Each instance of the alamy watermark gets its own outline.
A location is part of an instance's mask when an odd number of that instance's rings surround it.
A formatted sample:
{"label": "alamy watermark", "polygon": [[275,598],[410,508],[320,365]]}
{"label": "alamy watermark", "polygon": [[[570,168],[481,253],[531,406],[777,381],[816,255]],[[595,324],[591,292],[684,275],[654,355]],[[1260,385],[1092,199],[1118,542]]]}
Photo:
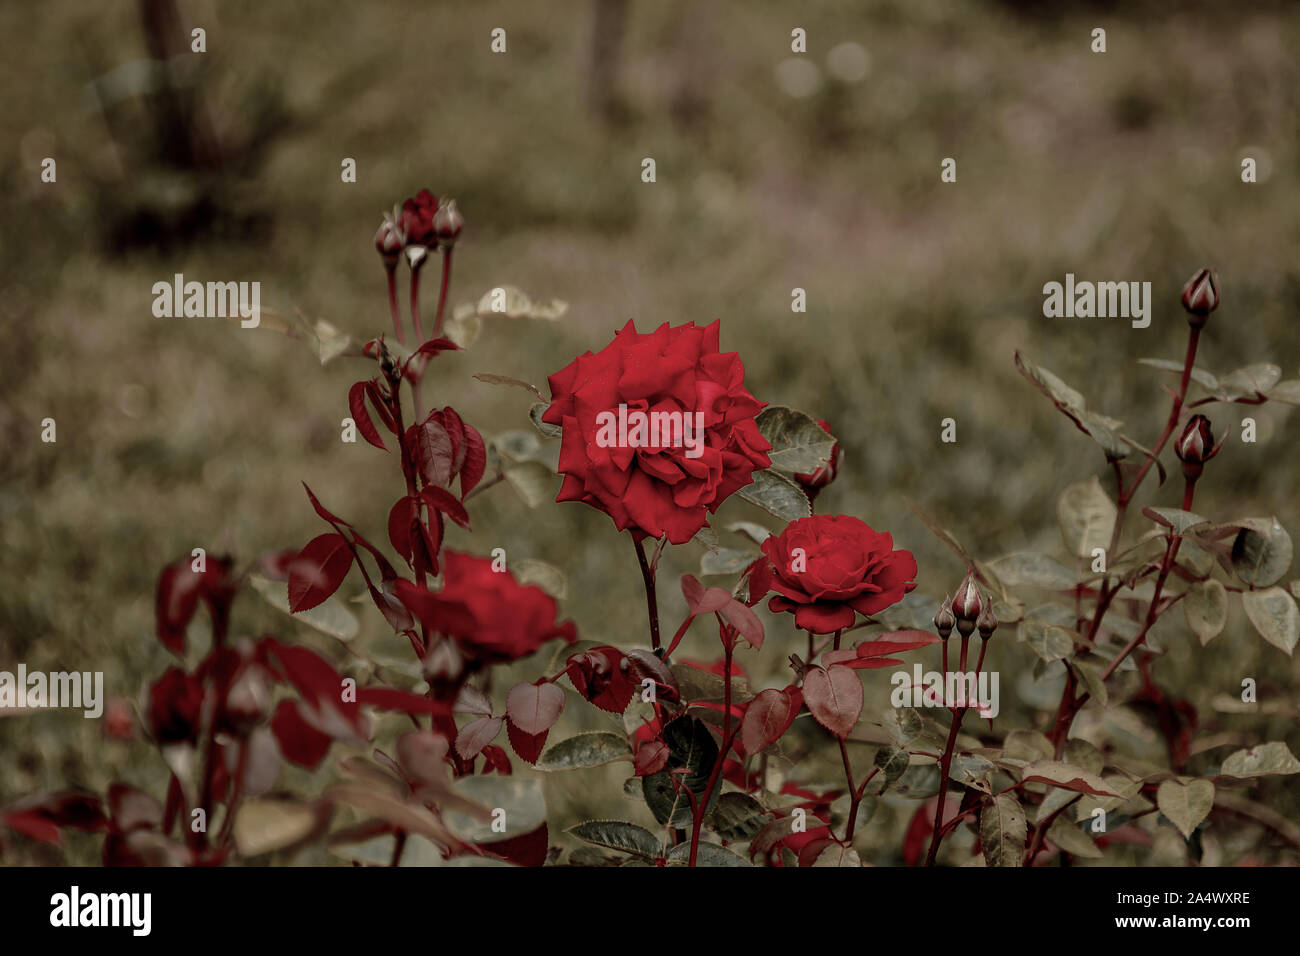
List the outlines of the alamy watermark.
{"label": "alamy watermark", "polygon": [[153,284],[152,292],[155,297],[152,309],[153,315],[160,318],[184,317],[207,318],[240,318],[241,328],[256,328],[260,323],[260,281],[205,282],[185,281],[183,274],[174,274],[172,282],[160,281]]}
{"label": "alamy watermark", "polygon": [[82,893],[78,885],[72,885],[68,893],[57,893],[51,896],[50,926],[61,928],[92,927],[129,927],[136,937],[148,936],[151,931],[151,892],[118,893]]}
{"label": "alamy watermark", "polygon": [[995,671],[942,672],[936,671],[922,672],[922,664],[916,663],[912,672],[896,671],[891,677],[891,684],[895,687],[890,696],[891,705],[897,708],[908,707],[974,707],[982,718],[993,719],[1000,712],[999,673]]}
{"label": "alamy watermark", "polygon": [[1147,328],[1151,321],[1151,282],[1126,281],[1114,282],[1076,282],[1074,273],[1066,273],[1064,284],[1053,281],[1045,284],[1042,291],[1044,296],[1043,315],[1050,318],[1101,318],[1116,317],[1131,319],[1132,328]]}
{"label": "alamy watermark", "polygon": [[103,709],[103,672],[28,672],[25,664],[19,664],[16,674],[9,671],[0,671],[0,709],[25,708],[83,708],[85,718],[95,719],[101,716]]}
{"label": "alamy watermark", "polygon": [[628,410],[626,403],[620,403],[617,411],[603,411],[596,415],[596,444],[602,448],[658,449],[668,447],[686,447],[685,458],[696,459],[702,457],[704,448],[704,413],[698,412]]}

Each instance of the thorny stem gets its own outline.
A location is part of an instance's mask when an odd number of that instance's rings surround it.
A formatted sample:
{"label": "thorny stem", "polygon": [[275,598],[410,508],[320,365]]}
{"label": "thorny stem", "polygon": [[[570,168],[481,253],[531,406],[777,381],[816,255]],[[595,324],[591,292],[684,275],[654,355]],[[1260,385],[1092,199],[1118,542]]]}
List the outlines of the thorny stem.
{"label": "thorny stem", "polygon": [[654,572],[650,567],[640,541],[633,534],[632,538],[643,580],[646,596],[647,608],[652,649],[658,650],[661,645]]}
{"label": "thorny stem", "polygon": [[[1109,547],[1106,552],[1108,559],[1116,553],[1130,502],[1176,428],[1184,404],[1199,341],[1200,329],[1193,326],[1189,332],[1188,342],[1178,390],[1174,396],[1169,417],[1160,436],[1129,485],[1125,487],[1119,461],[1111,459],[1117,485],[1117,510]],[[1074,718],[1090,697],[1087,693],[1075,698],[1076,683],[1072,669],[1067,667],[1067,679],[1051,735],[1057,760],[1062,755]],[[1172,536],[1170,547],[1166,550],[1146,621],[1139,632],[1105,669],[1101,678],[1104,683],[1127,656],[1145,639],[1147,632],[1159,613],[1159,601],[1163,585],[1173,564],[1179,538]],[[1103,619],[1120,588],[1119,580],[1112,584],[1107,577],[1102,584],[1087,636],[1089,643],[1093,642],[1100,630]],[[1191,488],[1189,484],[1184,496],[1184,511],[1191,506]]]}
{"label": "thorny stem", "polygon": [[940,767],[940,781],[937,806],[935,811],[934,830],[925,865],[934,866],[942,836],[942,816],[945,808],[948,786],[948,777],[954,750],[965,708],[953,708],[953,716]]}

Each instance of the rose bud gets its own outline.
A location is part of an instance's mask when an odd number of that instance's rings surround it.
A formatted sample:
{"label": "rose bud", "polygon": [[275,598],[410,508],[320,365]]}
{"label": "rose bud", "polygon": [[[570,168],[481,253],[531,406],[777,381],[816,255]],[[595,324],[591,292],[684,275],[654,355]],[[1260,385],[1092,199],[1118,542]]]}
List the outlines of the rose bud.
{"label": "rose bud", "polygon": [[975,624],[983,608],[983,604],[973,572],[968,572],[966,577],[953,595],[952,600],[952,609],[957,621],[957,629],[963,637],[967,636],[974,630]]}
{"label": "rose bud", "polygon": [[1194,481],[1201,473],[1204,463],[1214,456],[1214,438],[1209,419],[1200,413],[1190,418],[1175,445],[1175,453],[1182,463],[1185,475]]}
{"label": "rose bud", "polygon": [[[819,492],[835,480],[838,470],[838,462],[840,449],[837,441],[833,446],[828,463],[823,465],[812,473],[794,475],[795,479],[802,487],[810,503],[814,501]],[[817,424],[828,434],[832,434],[827,420],[818,420]]]}
{"label": "rose bud", "polygon": [[934,624],[940,637],[946,640],[950,635],[952,630],[956,625],[956,619],[953,613],[950,598],[945,598],[934,618]]}
{"label": "rose bud", "polygon": [[459,213],[454,200],[445,200],[439,207],[433,218],[433,227],[439,241],[445,246],[453,246],[464,225],[463,216]]}
{"label": "rose bud", "polygon": [[996,629],[998,625],[998,620],[993,608],[993,601],[990,594],[985,593],[983,601],[983,607],[977,619],[976,624],[982,638],[987,641]]}
{"label": "rose bud", "polygon": [[1202,269],[1188,281],[1183,290],[1181,300],[1184,307],[1189,314],[1189,323],[1196,328],[1203,328],[1210,313],[1216,309],[1219,303],[1219,294],[1214,275],[1209,269]]}
{"label": "rose bud", "polygon": [[135,736],[135,719],[130,703],[122,698],[114,697],[107,701],[104,710],[104,718],[102,727],[104,736],[110,739],[129,741]]}
{"label": "rose bud", "polygon": [[386,217],[375,235],[375,247],[383,260],[385,267],[390,270],[395,269],[399,260],[401,251],[405,243],[400,229],[392,220]]}

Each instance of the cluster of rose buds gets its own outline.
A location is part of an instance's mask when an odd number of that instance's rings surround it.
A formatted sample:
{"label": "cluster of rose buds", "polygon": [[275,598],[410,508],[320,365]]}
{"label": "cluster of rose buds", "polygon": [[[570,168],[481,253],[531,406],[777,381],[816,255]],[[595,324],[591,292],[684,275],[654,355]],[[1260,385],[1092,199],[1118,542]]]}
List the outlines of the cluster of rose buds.
{"label": "cluster of rose buds", "polygon": [[945,599],[934,618],[935,627],[941,638],[948,639],[954,627],[964,639],[977,629],[984,640],[990,639],[999,624],[993,609],[993,598],[987,593],[981,594],[973,572],[969,572],[950,599]]}
{"label": "cluster of rose buds", "polygon": [[427,189],[421,189],[416,195],[407,199],[384,218],[375,235],[374,244],[387,272],[390,307],[397,341],[405,343],[397,302],[395,272],[403,252],[411,269],[411,305],[412,319],[419,345],[425,341],[419,315],[419,272],[433,249],[442,250],[444,276],[434,336],[441,334],[442,315],[451,252],[464,226],[464,220],[453,199],[439,199]]}

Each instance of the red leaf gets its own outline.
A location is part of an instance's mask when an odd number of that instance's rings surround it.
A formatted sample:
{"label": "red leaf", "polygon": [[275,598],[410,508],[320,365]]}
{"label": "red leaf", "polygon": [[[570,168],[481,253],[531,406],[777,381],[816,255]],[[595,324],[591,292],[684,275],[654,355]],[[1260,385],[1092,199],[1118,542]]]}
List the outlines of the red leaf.
{"label": "red leaf", "polygon": [[319,605],[335,592],[342,583],[352,563],[352,554],[347,542],[341,534],[333,533],[319,536],[307,544],[290,565],[288,588],[290,611],[297,612],[310,609]]}
{"label": "red leaf", "polygon": [[640,743],[636,750],[634,760],[635,776],[648,776],[662,771],[667,764],[670,754],[669,746],[663,740],[648,740]]}
{"label": "red leaf", "polygon": [[732,597],[721,609],[720,613],[725,620],[740,633],[741,637],[754,649],[761,648],[764,638],[764,629],[756,614],[748,607]]}
{"label": "red leaf", "polygon": [[549,731],[545,731],[536,735],[528,734],[521,730],[507,717],[506,723],[508,738],[512,747],[520,758],[531,764],[535,764],[545,744]]}
{"label": "red leaf", "polygon": [[815,667],[808,670],[804,677],[803,692],[804,698],[814,718],[827,729],[841,738],[846,738],[856,724],[864,702],[863,687],[857,675],[851,670],[841,665],[833,664],[827,669]]}
{"label": "red leaf", "polygon": [[159,578],[156,593],[156,609],[157,631],[160,643],[177,654],[184,654],[186,628],[197,611],[202,575],[192,571],[190,563],[179,562],[165,567]]}
{"label": "red leaf", "polygon": [[507,714],[515,725],[523,732],[534,735],[542,734],[548,731],[560,717],[564,707],[564,691],[554,684],[543,681],[536,684],[524,682],[515,685],[508,694],[506,708]]}
{"label": "red leaf", "polygon": [[294,763],[309,769],[316,769],[328,751],[331,743],[330,737],[306,723],[300,715],[296,702],[282,699],[276,710],[271,722],[271,728],[284,757]]}
{"label": "red leaf", "polygon": [[340,525],[351,528],[349,524],[336,516],[324,508],[309,487],[303,482],[304,488],[315,511],[321,518],[332,525]]}
{"label": "red leaf", "polygon": [[409,715],[426,714],[435,714],[450,718],[452,709],[447,703],[407,691],[396,689],[379,687],[377,688],[359,688],[356,693],[357,705],[373,707],[381,710],[398,711]]}
{"label": "red leaf", "polygon": [[485,762],[484,774],[495,771],[502,775],[508,775],[512,774],[512,768],[508,757],[504,749],[496,745],[489,745],[484,747],[482,752]]}
{"label": "red leaf", "polygon": [[733,600],[731,594],[724,589],[717,587],[705,588],[693,575],[687,574],[681,578],[681,588],[691,614],[697,616],[722,610]]}
{"label": "red leaf", "polygon": [[916,866],[920,861],[928,839],[934,829],[933,822],[936,800],[931,800],[919,807],[914,814],[905,834],[902,851],[903,864],[907,866]]}
{"label": "red leaf", "polygon": [[355,383],[350,389],[348,398],[349,406],[355,423],[365,439],[371,444],[383,450],[387,450],[369,415],[366,405],[367,388],[368,382],[363,381]]}
{"label": "red leaf", "polygon": [[453,476],[459,473],[462,469],[466,454],[465,441],[465,426],[459,415],[452,407],[448,406],[440,411],[442,423],[451,438],[453,451],[451,470]]}
{"label": "red leaf", "polygon": [[465,424],[465,456],[460,476],[461,493],[462,499],[480,482],[486,468],[486,447],[481,435],[474,427]]}
{"label": "red leaf", "polygon": [[366,393],[375,409],[381,420],[393,435],[399,435],[397,422],[384,400],[375,381],[366,382]]}
{"label": "red leaf", "polygon": [[447,515],[454,522],[464,528],[469,528],[469,517],[462,503],[443,487],[427,486],[420,491],[421,496],[430,509]]}
{"label": "red leaf", "polygon": [[547,823],[543,822],[538,828],[526,834],[482,845],[484,851],[520,866],[533,867],[540,867],[544,865],[549,849],[549,839]]}
{"label": "red leaf", "polygon": [[[883,634],[881,639],[859,643],[856,648],[858,658],[867,658],[899,653],[938,642],[940,638],[936,635],[922,630],[910,629]],[[903,638],[903,640],[888,640],[891,638]]]}
{"label": "red leaf", "polygon": [[796,688],[789,688],[785,690],[769,689],[761,691],[748,705],[742,719],[740,739],[746,755],[758,753],[778,740],[789,727],[797,715],[802,701],[801,692]]}
{"label": "red leaf", "polygon": [[489,716],[477,719],[461,728],[456,738],[455,747],[457,753],[462,759],[471,760],[479,754],[499,733],[502,723],[502,718]]}
{"label": "red leaf", "polygon": [[492,703],[485,693],[469,684],[465,684],[461,687],[453,708],[455,713],[479,716],[492,716]]}
{"label": "red leaf", "polygon": [[408,563],[412,563],[412,547],[411,530],[417,518],[418,500],[409,496],[404,496],[398,500],[390,511],[388,519],[388,530],[390,541],[395,551]]}
{"label": "red leaf", "polygon": [[408,441],[412,440],[412,452],[416,465],[427,482],[437,486],[449,486],[453,474],[452,469],[455,453],[452,438],[445,427],[439,422],[431,419],[418,426],[412,426],[413,436],[408,435]]}
{"label": "red leaf", "polygon": [[418,356],[434,356],[442,351],[453,350],[460,350],[460,347],[449,339],[442,337],[425,341],[407,360],[403,367],[405,371]]}
{"label": "red leaf", "polygon": [[835,664],[854,669],[875,669],[904,664],[900,659],[875,657],[859,658],[853,649],[843,649],[838,651],[830,651],[823,656],[822,660],[825,665]]}

